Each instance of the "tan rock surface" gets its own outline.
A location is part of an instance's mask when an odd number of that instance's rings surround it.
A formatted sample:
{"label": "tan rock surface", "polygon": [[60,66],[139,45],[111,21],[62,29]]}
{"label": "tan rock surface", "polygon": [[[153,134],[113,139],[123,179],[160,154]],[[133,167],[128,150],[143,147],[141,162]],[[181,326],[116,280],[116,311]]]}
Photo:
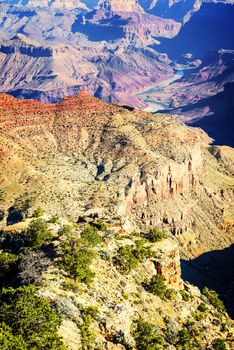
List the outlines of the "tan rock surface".
{"label": "tan rock surface", "polygon": [[163,115],[152,115],[136,110],[132,112],[120,106],[108,104],[91,97],[85,91],[76,96],[68,98],[58,104],[48,105],[33,101],[20,101],[6,95],[0,95],[1,169],[2,208],[6,210],[9,206],[21,203],[28,199],[32,205],[42,205],[49,211],[69,216],[76,220],[80,216],[95,214],[107,218],[121,228],[128,227],[162,226],[168,228],[179,240],[184,247],[187,256],[194,256],[210,248],[229,246],[232,241],[232,229],[224,230],[227,220],[229,226],[233,211],[233,180],[226,164],[232,156],[231,151],[225,158],[225,165],[220,158],[219,161],[208,151],[210,140],[206,134],[200,130],[187,127],[172,117]]}

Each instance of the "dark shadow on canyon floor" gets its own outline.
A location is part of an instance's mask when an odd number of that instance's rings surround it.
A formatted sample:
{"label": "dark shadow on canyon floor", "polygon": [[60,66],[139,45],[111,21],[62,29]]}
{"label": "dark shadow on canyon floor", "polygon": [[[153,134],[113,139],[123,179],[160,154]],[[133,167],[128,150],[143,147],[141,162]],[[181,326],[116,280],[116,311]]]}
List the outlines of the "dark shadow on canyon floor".
{"label": "dark shadow on canyon floor", "polygon": [[197,258],[189,261],[182,260],[181,263],[182,274],[182,278],[192,284],[198,286],[201,290],[205,287],[215,290],[223,301],[230,316],[234,319],[234,244],[231,246],[223,250],[218,250],[205,253]]}

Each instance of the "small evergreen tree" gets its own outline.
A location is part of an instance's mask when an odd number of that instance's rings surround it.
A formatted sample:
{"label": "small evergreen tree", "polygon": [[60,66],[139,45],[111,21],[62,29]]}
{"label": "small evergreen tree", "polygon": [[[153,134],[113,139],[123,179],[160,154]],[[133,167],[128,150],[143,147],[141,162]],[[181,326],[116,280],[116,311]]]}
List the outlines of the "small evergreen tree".
{"label": "small evergreen tree", "polygon": [[5,324],[8,328],[3,329],[3,338],[2,343],[7,342],[12,333],[13,336],[19,339],[23,338],[26,345],[26,349],[45,350],[62,350],[63,348],[62,343],[57,333],[58,328],[61,323],[61,319],[51,307],[49,303],[37,295],[36,287],[32,286],[25,286],[15,289],[11,288],[3,289],[0,298],[0,323]]}
{"label": "small evergreen tree", "polygon": [[34,249],[39,248],[44,244],[52,239],[52,235],[50,231],[48,229],[48,224],[42,219],[36,219],[38,220],[33,220],[30,224],[28,229],[25,234],[25,238],[26,240],[25,245]]}
{"label": "small evergreen tree", "polygon": [[156,228],[152,228],[146,236],[149,241],[153,243],[155,243],[167,238],[167,233],[165,231],[158,229],[160,228],[154,227]]}
{"label": "small evergreen tree", "polygon": [[132,333],[136,342],[136,348],[139,350],[163,350],[164,340],[162,336],[158,334],[158,331],[156,327],[148,322],[143,320],[141,317],[137,322],[135,322],[134,328],[135,328]]}
{"label": "small evergreen tree", "polygon": [[153,294],[158,296],[163,297],[167,289],[167,288],[161,276],[157,275],[154,275],[151,279],[148,285],[147,286],[147,290]]}

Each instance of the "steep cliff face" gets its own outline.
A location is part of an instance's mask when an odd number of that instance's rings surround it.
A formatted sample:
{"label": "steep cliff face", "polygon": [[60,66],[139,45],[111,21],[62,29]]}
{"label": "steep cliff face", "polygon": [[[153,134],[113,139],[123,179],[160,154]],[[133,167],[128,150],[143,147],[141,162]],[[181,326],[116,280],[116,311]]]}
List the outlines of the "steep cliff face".
{"label": "steep cliff face", "polygon": [[157,226],[168,228],[174,235],[179,235],[186,246],[186,254],[196,254],[196,249],[203,251],[211,237],[215,237],[209,245],[228,244],[230,239],[229,233],[220,235],[220,229],[228,220],[231,208],[233,179],[229,176],[230,171],[221,169],[225,164],[219,164],[215,157],[208,152],[210,140],[206,134],[199,130],[186,127],[171,116],[153,115],[138,111],[130,111],[120,106],[108,104],[94,98],[84,92],[53,105],[46,105],[33,101],[20,101],[6,95],[1,95],[0,104],[1,152],[2,166],[1,170],[2,186],[2,207],[3,211],[13,205],[21,205],[27,199],[34,205],[42,205],[53,212],[64,213],[76,219],[83,216],[93,215],[110,218],[124,230],[136,227]]}
{"label": "steep cliff face", "polygon": [[[0,63],[1,67],[0,88],[2,92],[9,91],[17,97],[26,98],[36,98],[45,102],[56,102],[68,95],[73,95],[85,88],[98,97],[108,101],[117,102],[121,101],[129,105],[145,106],[144,102],[134,96],[134,91],[136,92],[145,85],[149,85],[173,74],[173,68],[169,66],[171,62],[166,55],[156,53],[151,49],[142,49],[131,46],[122,49],[118,47],[114,52],[102,51],[102,48],[90,47],[86,44],[77,49],[69,45],[43,45],[39,42],[33,41],[23,35],[20,34],[10,40],[3,41],[0,47]],[[131,70],[131,75],[125,74]]]}
{"label": "steep cliff face", "polygon": [[221,144],[233,146],[233,100],[234,68],[234,50],[220,50],[210,52],[204,57],[203,62],[200,67],[196,69],[191,73],[187,72],[183,78],[171,84],[161,91],[157,91],[151,95],[151,101],[155,100],[165,106],[167,112],[177,115],[183,121],[191,125],[201,127],[214,139],[216,144]]}
{"label": "steep cliff face", "polygon": [[44,8],[65,9],[77,9],[77,8],[81,9],[88,10],[88,8],[85,3],[85,2],[78,0],[3,0],[2,3],[17,5],[29,7],[33,8],[36,7],[40,8]]}
{"label": "steep cliff face", "polygon": [[161,0],[139,0],[140,4],[149,12],[154,14],[160,16],[167,18],[172,18],[178,21],[180,21],[184,23],[188,21],[195,12],[199,10],[202,4],[202,0],[191,0],[193,1],[188,0],[184,1],[180,0],[171,0],[167,1]]}
{"label": "steep cliff face", "polygon": [[134,11],[138,12],[143,12],[143,10],[139,4],[137,0],[118,0],[120,1],[114,0],[103,0],[99,1],[99,8],[105,11],[111,11],[115,13],[127,11],[125,12],[134,12]]}

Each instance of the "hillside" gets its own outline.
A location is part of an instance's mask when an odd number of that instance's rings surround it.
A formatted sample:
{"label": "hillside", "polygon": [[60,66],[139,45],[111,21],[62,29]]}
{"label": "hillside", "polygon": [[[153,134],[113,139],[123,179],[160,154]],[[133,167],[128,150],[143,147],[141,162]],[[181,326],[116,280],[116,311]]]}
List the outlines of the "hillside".
{"label": "hillside", "polygon": [[33,101],[21,101],[4,94],[0,98],[1,155],[2,159],[1,178],[3,197],[2,207],[6,211],[10,206],[21,205],[28,199],[33,206],[41,205],[52,213],[64,214],[77,221],[80,216],[95,215],[113,220],[122,227],[143,227],[150,225],[166,227],[183,242],[186,248],[186,256],[193,256],[209,249],[225,246],[231,241],[231,236],[219,229],[230,225],[233,182],[232,173],[232,152],[225,148],[220,149],[221,156],[215,158],[210,152],[210,139],[205,133],[198,129],[189,128],[170,116],[150,114],[136,110],[132,111],[117,105],[108,104],[92,97],[83,91],[74,97],[67,98],[58,104],[48,105]]}
{"label": "hillside", "polygon": [[[218,280],[226,289],[219,291],[228,308],[232,312],[229,295],[233,289],[227,274],[232,268],[212,259],[217,250],[229,248],[233,241],[233,149],[226,147],[210,147],[210,139],[202,130],[187,127],[171,116],[154,115],[101,101],[92,97],[86,91],[55,104],[45,104],[32,100],[18,100],[6,94],[0,95],[0,170],[1,192],[0,212],[1,236],[1,267],[0,284],[18,287],[15,298],[29,294],[35,304],[38,297],[47,301],[52,309],[50,313],[56,312],[60,317],[53,326],[57,330],[67,349],[133,350],[172,349],[217,349],[216,344],[225,344],[225,349],[231,349],[233,324],[215,293],[205,289],[202,294],[196,287],[182,280],[181,276],[190,271],[192,279],[200,273],[210,283]],[[45,333],[40,325],[37,330],[42,338],[33,338],[34,334],[24,334],[25,349],[29,349],[33,341],[37,344],[44,339]],[[219,270],[219,277],[204,268],[199,259],[203,253],[211,253],[211,258],[206,257],[206,267],[212,262],[214,271]],[[49,349],[62,349],[58,336],[54,332]],[[24,318],[29,317],[32,328],[35,316],[26,302]],[[11,320],[0,316],[0,322],[4,321],[14,329],[15,312],[13,308]],[[4,309],[4,295],[13,292],[7,289],[0,297],[0,308]],[[16,328],[14,337],[20,335],[24,328]],[[28,284],[36,284],[38,296]],[[16,303],[15,310],[21,309],[20,299]],[[185,261],[180,266],[180,255]]]}

